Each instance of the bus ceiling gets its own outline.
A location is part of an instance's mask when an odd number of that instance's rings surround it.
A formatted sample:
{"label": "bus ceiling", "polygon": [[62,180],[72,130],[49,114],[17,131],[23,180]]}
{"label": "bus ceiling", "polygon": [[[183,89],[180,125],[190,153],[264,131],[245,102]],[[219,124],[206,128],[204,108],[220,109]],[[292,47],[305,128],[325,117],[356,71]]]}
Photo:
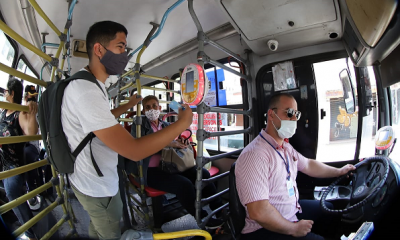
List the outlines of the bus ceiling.
{"label": "bus ceiling", "polygon": [[[311,46],[323,48],[324,44],[343,42],[346,50],[356,66],[365,66],[379,63],[393,51],[400,42],[400,27],[398,1],[394,0],[381,1],[377,0],[298,0],[292,1],[266,0],[243,1],[239,0],[203,0],[194,2],[194,8],[202,25],[210,38],[215,41],[240,34],[240,38],[244,43],[240,49],[249,48],[258,56],[263,56]],[[143,69],[150,70],[196,49],[196,30],[188,10],[187,1],[181,0],[134,2],[123,0],[107,1],[99,5],[96,0],[78,1],[73,14],[73,24],[71,28],[71,44],[75,39],[83,40],[90,25],[94,22],[108,19],[123,23],[128,29],[128,47],[134,49],[142,44],[152,26],[150,22],[161,23],[168,9],[174,7],[167,16],[164,29],[142,57]],[[35,15],[27,0],[1,2],[0,7],[8,25],[26,39],[40,48],[43,41],[42,33],[50,33],[46,37],[47,43],[58,43],[58,38],[42,18]],[[59,29],[63,29],[68,13],[68,1],[54,5],[51,0],[37,0],[39,5]],[[73,73],[88,63],[86,58],[74,57],[71,63]],[[37,71],[44,64],[27,51],[22,50]],[[46,54],[55,54],[56,49],[47,46]],[[25,19],[26,28],[21,24],[21,19]],[[102,12],[92,15],[87,12]]]}
{"label": "bus ceiling", "polygon": [[[335,41],[342,40],[347,51],[356,66],[369,66],[381,61],[400,43],[400,28],[398,2],[394,0],[383,1],[379,0],[308,0],[296,1],[264,0],[252,1],[230,0],[220,0],[219,3],[234,27],[241,35],[249,47],[258,55],[270,54],[276,51],[283,51]],[[272,40],[276,44],[271,44]]]}

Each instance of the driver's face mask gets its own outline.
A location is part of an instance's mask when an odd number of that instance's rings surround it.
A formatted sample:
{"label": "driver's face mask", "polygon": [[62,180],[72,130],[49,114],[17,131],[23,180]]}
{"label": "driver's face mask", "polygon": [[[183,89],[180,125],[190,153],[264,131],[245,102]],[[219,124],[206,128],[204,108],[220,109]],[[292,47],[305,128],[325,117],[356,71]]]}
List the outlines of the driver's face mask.
{"label": "driver's face mask", "polygon": [[146,117],[151,121],[154,121],[158,119],[160,114],[160,110],[159,110],[149,109],[151,110],[147,110],[145,113]]}
{"label": "driver's face mask", "polygon": [[117,75],[121,73],[125,68],[129,60],[128,57],[128,53],[124,52],[120,54],[116,54],[109,50],[103,46],[107,51],[104,56],[99,61],[103,64],[106,69],[107,74],[112,75]]}
{"label": "driver's face mask", "polygon": [[274,111],[273,111],[277,118],[281,121],[281,125],[280,129],[277,129],[272,120],[272,123],[277,132],[279,137],[283,139],[286,138],[290,138],[295,134],[297,127],[297,121],[285,120],[281,120]]}

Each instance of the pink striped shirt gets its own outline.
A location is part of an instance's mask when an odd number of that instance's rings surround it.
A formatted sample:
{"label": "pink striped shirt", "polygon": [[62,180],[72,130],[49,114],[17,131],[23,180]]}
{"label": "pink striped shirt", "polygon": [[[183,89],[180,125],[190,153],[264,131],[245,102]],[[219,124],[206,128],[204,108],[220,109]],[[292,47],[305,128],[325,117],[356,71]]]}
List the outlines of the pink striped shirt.
{"label": "pink striped shirt", "polygon": [[[258,136],[243,150],[236,162],[236,167],[235,171],[238,194],[242,205],[245,206],[246,212],[245,226],[241,233],[251,233],[263,227],[249,217],[246,204],[262,200],[266,200],[278,210],[284,218],[290,221],[297,221],[296,213],[301,210],[298,201],[298,191],[296,182],[297,172],[303,170],[307,165],[309,160],[296,151],[289,143],[284,142],[281,148],[274,139],[262,129],[261,134],[270,144],[267,143],[262,137]],[[286,154],[289,160],[290,178],[294,187],[294,196],[289,197],[288,190],[286,184],[286,179],[288,175],[285,163],[279,155],[277,151],[286,159]]]}
{"label": "pink striped shirt", "polygon": [[[158,167],[161,158],[161,154],[157,153],[153,155],[152,156],[150,159],[148,168],[149,167]],[[159,121],[158,127],[154,122],[150,121],[150,124],[152,128],[153,132],[157,132],[157,131],[162,129],[162,123],[159,119],[158,123]]]}

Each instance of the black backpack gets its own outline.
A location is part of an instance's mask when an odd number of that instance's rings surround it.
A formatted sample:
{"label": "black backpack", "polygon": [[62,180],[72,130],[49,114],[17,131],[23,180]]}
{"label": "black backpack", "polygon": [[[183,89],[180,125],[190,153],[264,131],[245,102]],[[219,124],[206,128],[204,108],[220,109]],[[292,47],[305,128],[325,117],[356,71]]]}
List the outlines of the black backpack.
{"label": "black backpack", "polygon": [[[92,132],[87,135],[72,153],[62,127],[61,118],[61,109],[62,101],[65,89],[71,81],[78,79],[87,80],[97,85],[102,91],[105,94],[95,77],[90,73],[86,71],[79,71],[67,79],[61,80],[54,83],[48,81],[48,86],[42,95],[39,103],[38,116],[41,133],[49,161],[59,173],[74,173],[74,164],[77,156],[83,149],[95,136]],[[90,148],[91,159],[98,176],[102,177],[103,175],[94,159],[92,152],[91,145]]]}
{"label": "black backpack", "polygon": [[[15,143],[13,144],[4,144],[0,145],[0,171],[10,170],[13,167],[17,167],[25,165],[23,150],[26,143]],[[18,123],[19,119],[19,112],[12,113],[12,119],[6,120],[5,117],[7,110],[3,110],[0,114],[0,137],[22,136],[23,134],[22,130]]]}

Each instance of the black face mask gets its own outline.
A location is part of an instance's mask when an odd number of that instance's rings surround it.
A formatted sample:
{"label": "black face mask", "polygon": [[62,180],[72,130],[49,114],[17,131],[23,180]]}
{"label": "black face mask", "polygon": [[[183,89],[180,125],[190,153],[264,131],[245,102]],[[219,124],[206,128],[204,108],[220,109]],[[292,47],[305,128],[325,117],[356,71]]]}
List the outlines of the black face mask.
{"label": "black face mask", "polygon": [[107,51],[104,56],[100,60],[100,61],[104,66],[106,69],[107,74],[112,75],[117,75],[121,73],[125,68],[129,60],[128,57],[128,53],[124,52],[120,54],[116,54],[109,50],[103,46]]}

